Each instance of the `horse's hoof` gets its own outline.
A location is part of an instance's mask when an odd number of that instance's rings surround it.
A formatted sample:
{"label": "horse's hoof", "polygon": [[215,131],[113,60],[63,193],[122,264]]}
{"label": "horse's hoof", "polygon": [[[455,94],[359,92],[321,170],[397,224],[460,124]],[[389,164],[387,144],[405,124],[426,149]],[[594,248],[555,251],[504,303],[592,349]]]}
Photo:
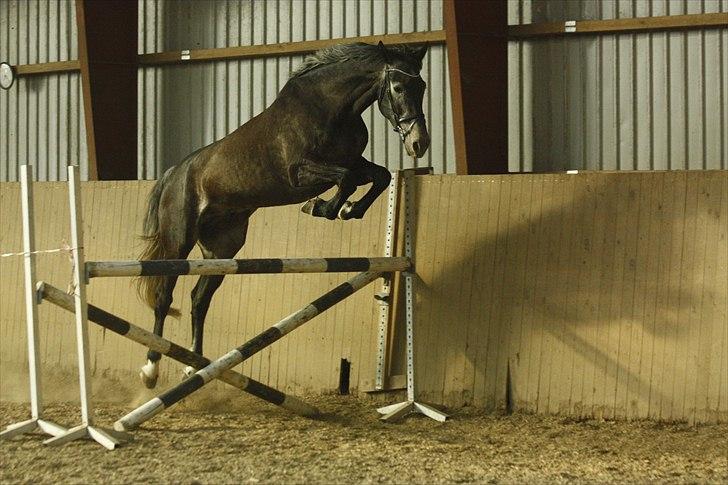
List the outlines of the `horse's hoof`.
{"label": "horse's hoof", "polygon": [[319,199],[317,198],[312,198],[314,199],[309,199],[301,208],[302,212],[310,215],[314,215],[314,210]]}
{"label": "horse's hoof", "polygon": [[141,380],[145,387],[149,389],[153,389],[156,385],[158,377],[158,370],[157,363],[148,360],[147,364],[142,367],[139,375]]}
{"label": "horse's hoof", "polygon": [[148,376],[148,375],[142,370],[139,375],[142,382],[146,388],[151,389],[155,388],[157,381],[157,376],[153,377]]}
{"label": "horse's hoof", "polygon": [[191,376],[196,373],[196,369],[190,366],[186,366],[183,371],[185,378],[189,378]]}
{"label": "horse's hoof", "polygon": [[346,201],[342,206],[339,211],[338,214],[338,218],[342,220],[346,220],[351,218],[349,214],[350,214],[351,211],[354,204],[350,201]]}

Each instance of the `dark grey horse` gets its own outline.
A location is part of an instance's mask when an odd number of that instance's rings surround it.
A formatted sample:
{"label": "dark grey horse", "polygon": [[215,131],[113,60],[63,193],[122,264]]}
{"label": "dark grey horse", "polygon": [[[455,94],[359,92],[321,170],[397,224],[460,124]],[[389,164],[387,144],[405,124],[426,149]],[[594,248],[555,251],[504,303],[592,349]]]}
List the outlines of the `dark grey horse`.
{"label": "dark grey horse", "polygon": [[[368,132],[360,114],[377,100],[381,112],[399,133],[408,155],[421,158],[429,146],[429,137],[422,109],[425,84],[419,74],[427,47],[370,45],[361,43],[335,46],[308,56],[301,67],[294,72],[273,103],[261,113],[225,137],[191,154],[181,163],[165,172],[151,192],[144,224],[144,236],[148,244],[140,258],[146,260],[185,259],[195,244],[199,245],[204,258],[233,258],[244,244],[250,216],[257,208],[307,202],[301,210],[316,217],[359,219],[390,183],[389,170],[361,157],[368,141]],[[154,333],[161,336],[165,319],[171,308],[176,276],[139,278],[139,292],[155,313]],[[223,276],[201,276],[192,292],[192,351],[202,354],[203,323],[213,295],[223,280]],[[160,353],[149,350],[147,364],[142,368],[141,377],[147,388],[155,387]],[[347,202],[358,186],[370,184],[371,188],[359,201]],[[339,188],[329,201],[316,197],[334,186]]]}

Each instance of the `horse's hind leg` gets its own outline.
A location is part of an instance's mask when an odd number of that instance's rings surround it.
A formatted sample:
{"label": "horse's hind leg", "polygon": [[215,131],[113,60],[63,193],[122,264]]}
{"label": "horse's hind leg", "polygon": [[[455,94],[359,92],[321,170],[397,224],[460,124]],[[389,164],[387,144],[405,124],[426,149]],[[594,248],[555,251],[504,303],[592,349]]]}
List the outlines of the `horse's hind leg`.
{"label": "horse's hind leg", "polygon": [[[201,237],[199,244],[204,259],[225,259],[234,257],[245,242],[250,211],[238,216],[221,220],[203,214],[199,224]],[[192,351],[199,354],[203,353],[203,336],[205,319],[210,306],[213,295],[222,283],[224,275],[202,275],[198,280],[191,293],[192,307],[191,315],[192,323]],[[185,374],[190,375],[195,370],[188,366],[185,370]]]}
{"label": "horse's hind leg", "polygon": [[[177,280],[177,276],[165,276],[158,289],[154,311],[155,317],[154,334],[161,337],[163,333],[164,322],[172,303],[172,294]],[[158,377],[159,372],[158,368],[161,355],[158,351],[149,350],[147,353],[147,363],[141,368],[140,377],[145,386],[150,389],[155,387]]]}
{"label": "horse's hind leg", "polygon": [[[194,243],[189,220],[179,220],[178,215],[181,209],[177,213],[169,210],[160,214],[160,226],[167,229],[159,232],[159,249],[154,255],[154,259],[186,259]],[[155,318],[154,329],[154,334],[162,338],[165,319],[170,312],[173,296],[173,292],[178,276],[156,276],[151,278],[150,286],[154,289],[153,305]],[[159,372],[159,362],[162,355],[158,352],[149,349],[147,353],[147,363],[141,368],[140,377],[144,385],[150,389],[155,387]]]}

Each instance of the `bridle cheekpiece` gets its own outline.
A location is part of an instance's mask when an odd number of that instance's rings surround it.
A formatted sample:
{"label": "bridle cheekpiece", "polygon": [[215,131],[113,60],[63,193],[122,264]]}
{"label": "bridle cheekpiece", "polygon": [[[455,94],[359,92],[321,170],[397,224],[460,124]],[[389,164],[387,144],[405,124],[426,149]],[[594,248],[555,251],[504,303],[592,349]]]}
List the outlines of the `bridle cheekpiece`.
{"label": "bridle cheekpiece", "polygon": [[[394,118],[394,131],[399,134],[402,142],[404,142],[405,138],[410,132],[416,122],[420,119],[424,119],[424,113],[420,112],[409,116],[400,116],[395,107],[391,92],[391,85],[390,72],[398,72],[407,76],[417,78],[420,74],[413,74],[394,67],[390,66],[389,60],[386,49],[383,44],[379,43],[385,59],[384,75],[384,79],[380,89],[378,101],[381,106],[386,93]],[[407,126],[403,128],[402,124],[409,122]]]}

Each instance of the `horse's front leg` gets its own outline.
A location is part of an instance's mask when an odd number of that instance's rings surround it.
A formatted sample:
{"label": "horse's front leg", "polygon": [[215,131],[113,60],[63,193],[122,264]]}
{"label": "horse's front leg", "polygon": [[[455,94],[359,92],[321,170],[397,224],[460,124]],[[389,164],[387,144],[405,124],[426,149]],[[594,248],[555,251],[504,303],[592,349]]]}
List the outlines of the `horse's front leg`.
{"label": "horse's front leg", "polygon": [[331,220],[336,219],[342,207],[348,198],[355,192],[357,185],[357,178],[354,171],[343,167],[331,166],[305,160],[291,167],[290,177],[292,184],[297,187],[308,187],[323,186],[333,184],[338,187],[337,193],[328,201],[318,198],[310,199],[301,209],[302,211],[316,217],[324,217]]}
{"label": "horse's front leg", "polygon": [[369,160],[363,159],[363,167],[354,170],[357,180],[357,185],[363,185],[368,183],[372,183],[372,185],[367,193],[359,200],[353,203],[347,202],[343,207],[339,213],[339,217],[344,220],[353,218],[357,219],[361,219],[365,213],[381,193],[389,186],[391,179],[391,173],[386,168],[368,161]]}

